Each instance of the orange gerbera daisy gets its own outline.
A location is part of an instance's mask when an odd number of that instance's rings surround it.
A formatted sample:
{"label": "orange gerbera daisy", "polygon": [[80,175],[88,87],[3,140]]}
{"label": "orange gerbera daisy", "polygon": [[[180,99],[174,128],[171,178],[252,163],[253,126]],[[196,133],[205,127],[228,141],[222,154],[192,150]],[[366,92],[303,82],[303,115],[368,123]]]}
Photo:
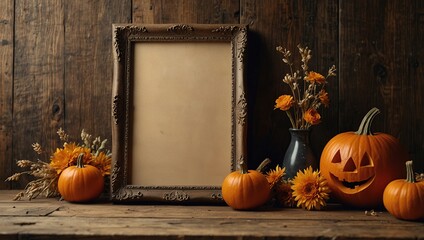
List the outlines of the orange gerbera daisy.
{"label": "orange gerbera daisy", "polygon": [[316,125],[320,123],[321,117],[321,116],[318,112],[318,111],[312,108],[311,108],[307,110],[304,115],[304,120],[308,123],[312,125]]}
{"label": "orange gerbera daisy", "polygon": [[275,105],[275,109],[279,109],[283,111],[286,111],[290,109],[294,103],[293,98],[292,96],[288,95],[281,95],[277,100],[276,98]]}
{"label": "orange gerbera daisy", "polygon": [[309,167],[302,172],[301,169],[294,178],[292,187],[294,200],[297,202],[297,206],[309,210],[316,209],[318,210],[322,207],[326,205],[326,200],[328,200],[330,191],[325,178],[321,176],[319,171],[313,171],[311,166]]}
{"label": "orange gerbera daisy", "polygon": [[324,76],[319,73],[312,71],[311,70],[305,78],[305,80],[310,82],[313,83],[317,83],[321,84],[325,83],[326,80]]}

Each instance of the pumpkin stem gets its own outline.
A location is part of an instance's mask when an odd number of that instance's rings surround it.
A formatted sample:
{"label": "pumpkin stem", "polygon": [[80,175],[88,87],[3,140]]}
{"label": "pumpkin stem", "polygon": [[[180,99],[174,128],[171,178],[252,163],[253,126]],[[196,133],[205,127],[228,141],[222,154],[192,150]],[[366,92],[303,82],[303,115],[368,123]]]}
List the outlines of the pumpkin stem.
{"label": "pumpkin stem", "polygon": [[373,133],[371,131],[371,125],[376,115],[380,113],[380,111],[378,108],[374,107],[364,116],[358,130],[355,133],[359,135],[373,135]]}
{"label": "pumpkin stem", "polygon": [[268,158],[266,158],[266,160],[265,158],[257,168],[256,171],[263,173],[265,172],[263,172],[264,168],[272,161]]}
{"label": "pumpkin stem", "polygon": [[406,166],[406,169],[407,173],[406,182],[413,183],[415,182],[415,180],[413,168],[413,162],[412,160],[405,162]]}
{"label": "pumpkin stem", "polygon": [[247,166],[246,162],[242,159],[239,161],[239,165],[241,174],[247,174],[248,172]]}
{"label": "pumpkin stem", "polygon": [[83,159],[84,153],[80,153],[77,158],[76,167],[80,168],[84,168]]}

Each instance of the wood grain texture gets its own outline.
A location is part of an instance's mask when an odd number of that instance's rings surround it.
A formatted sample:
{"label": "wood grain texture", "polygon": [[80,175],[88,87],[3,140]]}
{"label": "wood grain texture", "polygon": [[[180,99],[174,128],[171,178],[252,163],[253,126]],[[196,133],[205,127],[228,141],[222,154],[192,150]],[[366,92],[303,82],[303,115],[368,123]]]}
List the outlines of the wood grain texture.
{"label": "wood grain texture", "polygon": [[421,1],[348,1],[340,0],[341,13],[340,18],[340,79],[340,104],[339,119],[341,131],[356,130],[362,118],[368,110],[375,106],[383,112],[374,121],[373,128],[375,132],[379,131],[388,133],[400,139],[401,143],[407,148],[415,164],[417,170],[424,168],[423,144],[424,140],[422,121],[424,115],[423,106],[423,82],[422,73],[424,68],[419,59],[423,58],[423,50],[422,32],[423,26],[422,16],[423,6]]}
{"label": "wood grain texture", "polygon": [[3,190],[0,194],[0,238],[14,236],[18,239],[154,239],[420,239],[424,239],[423,222],[411,222],[398,220],[386,212],[376,212],[377,216],[366,215],[364,211],[358,210],[345,210],[338,205],[332,205],[322,211],[309,211],[291,208],[281,209],[265,208],[255,211],[236,211],[227,206],[189,206],[143,205],[115,205],[103,202],[87,204],[74,204],[54,199],[36,199],[32,201],[21,201],[15,202],[10,200],[15,192]]}
{"label": "wood grain texture", "polygon": [[412,45],[413,49],[410,56],[408,56],[408,70],[411,75],[411,93],[410,100],[407,93],[403,96],[408,99],[406,106],[410,107],[409,118],[407,114],[404,118],[407,124],[411,123],[408,133],[409,134],[406,143],[409,146],[411,157],[417,164],[416,171],[423,173],[424,171],[424,91],[424,13],[424,1],[416,1],[413,24],[412,25],[414,30],[413,41],[405,43]]}
{"label": "wood grain texture", "polygon": [[112,23],[127,23],[131,21],[131,0],[119,1],[73,1],[65,1],[65,17],[64,21],[65,29],[65,74],[64,78],[65,84],[66,115],[65,126],[69,133],[73,136],[78,137],[83,128],[94,137],[101,136],[102,138],[111,139],[111,100],[112,78]]}
{"label": "wood grain texture", "polygon": [[[312,69],[323,72],[334,63],[338,68],[338,76],[330,81],[328,86],[331,102],[330,108],[322,110],[323,122],[312,129],[313,150],[318,157],[326,142],[339,132],[356,130],[364,114],[372,107],[377,106],[383,111],[375,120],[374,131],[382,131],[398,137],[408,150],[418,172],[424,172],[424,129],[423,125],[424,83],[424,2],[419,0],[359,0],[355,1],[343,0],[210,0],[133,0],[117,1],[97,0],[93,1],[66,0],[6,0],[0,2],[0,175],[2,181],[17,169],[14,161],[23,158],[36,158],[31,146],[32,142],[39,142],[48,152],[61,145],[55,133],[61,126],[77,139],[82,128],[95,135],[111,139],[111,94],[112,68],[111,23],[211,23],[248,24],[250,28],[248,44],[248,79],[249,129],[248,133],[249,151],[249,167],[254,168],[267,156],[277,164],[282,158],[289,142],[289,121],[283,113],[273,110],[274,99],[289,89],[280,82],[287,70],[274,48],[280,44],[295,52],[297,43],[308,45],[313,51]],[[13,185],[0,182],[0,189],[22,188],[26,181]]]}
{"label": "wood grain texture", "polygon": [[7,0],[2,3],[0,9],[0,189],[5,189],[9,188],[10,183],[5,183],[4,179],[12,173],[12,144],[13,120],[12,113],[13,108],[12,104],[13,94],[13,47],[14,35],[13,31],[14,27],[14,0]]}
{"label": "wood grain texture", "polygon": [[[263,159],[268,157],[276,164],[282,164],[282,160],[290,139],[288,130],[290,124],[286,115],[282,111],[273,110],[275,101],[280,95],[289,93],[290,91],[287,85],[281,81],[290,68],[281,61],[281,57],[276,50],[276,46],[282,46],[290,50],[295,60],[296,68],[300,69],[300,60],[297,48],[298,43],[313,50],[313,58],[310,64],[310,68],[325,74],[331,65],[338,65],[338,5],[336,1],[276,1],[242,0],[241,5],[241,24],[249,24],[251,32],[249,40],[248,92],[249,98],[249,126],[250,130],[249,140],[250,144],[249,161],[250,168],[256,168]],[[313,149],[318,158],[325,144],[338,130],[337,114],[338,104],[338,83],[337,78],[332,78],[327,89],[331,98],[331,108],[323,110],[324,124],[314,127],[311,138],[314,143]]]}
{"label": "wood grain texture", "polygon": [[162,0],[133,0],[133,23],[192,23],[213,24],[222,23],[235,24],[239,23],[239,1],[229,0],[200,1],[198,0],[176,0],[172,1]]}
{"label": "wood grain texture", "polygon": [[[63,45],[64,41],[63,14],[63,8],[62,1],[40,0],[28,2],[19,0],[14,2],[16,11],[15,16],[14,68],[13,107],[13,171],[20,170],[15,164],[15,160],[22,159],[36,159],[36,155],[33,151],[31,145],[36,142],[40,143],[46,150],[51,152],[58,145],[56,131],[63,123],[64,112],[63,77],[64,72],[63,63]],[[21,182],[20,188],[25,186],[25,182]]]}

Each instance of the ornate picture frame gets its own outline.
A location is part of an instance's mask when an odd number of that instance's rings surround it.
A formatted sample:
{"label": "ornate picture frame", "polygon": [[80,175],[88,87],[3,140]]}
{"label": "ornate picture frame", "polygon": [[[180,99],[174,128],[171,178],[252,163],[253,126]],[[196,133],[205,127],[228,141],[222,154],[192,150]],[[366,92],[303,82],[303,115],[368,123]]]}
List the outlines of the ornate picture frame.
{"label": "ornate picture frame", "polygon": [[226,175],[238,168],[238,162],[246,159],[247,145],[247,103],[245,95],[245,63],[247,44],[247,25],[175,24],[113,24],[113,48],[114,58],[112,104],[112,163],[110,187],[112,201],[117,203],[134,202],[197,203],[222,203],[221,184]]}

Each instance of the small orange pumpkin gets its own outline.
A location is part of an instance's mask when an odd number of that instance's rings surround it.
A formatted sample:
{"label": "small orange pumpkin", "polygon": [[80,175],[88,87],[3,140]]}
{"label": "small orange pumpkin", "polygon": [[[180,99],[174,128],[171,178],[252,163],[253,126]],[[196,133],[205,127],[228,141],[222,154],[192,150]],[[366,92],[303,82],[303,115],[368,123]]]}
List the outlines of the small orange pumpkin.
{"label": "small orange pumpkin", "polygon": [[59,177],[58,182],[58,188],[59,192],[63,198],[67,201],[72,202],[85,202],[93,200],[99,197],[102,192],[104,188],[104,179],[102,175],[100,170],[93,166],[89,165],[83,165],[82,159],[84,154],[82,152],[78,157],[77,162],[75,166],[71,166],[63,170]]}
{"label": "small orange pumpkin", "polygon": [[383,205],[383,193],[387,184],[396,179],[405,178],[404,164],[409,158],[407,153],[396,138],[388,134],[371,132],[371,123],[375,116],[380,112],[378,108],[373,108],[366,114],[361,123],[358,131],[341,133],[332,138],[326,145],[323,150],[320,161],[320,170],[322,174],[327,180],[328,184],[332,191],[332,195],[340,201],[345,204],[361,208],[371,208],[378,207]]}
{"label": "small orange pumpkin", "polygon": [[256,208],[262,205],[268,201],[270,196],[270,187],[268,182],[265,176],[261,173],[255,170],[247,170],[246,164],[241,160],[240,167],[240,171],[235,171],[229,174],[224,180],[222,184],[222,196],[225,202],[231,207],[236,210],[247,210]]}
{"label": "small orange pumpkin", "polygon": [[405,220],[413,220],[424,219],[424,181],[415,182],[414,176],[413,165],[413,161],[406,161],[406,167],[407,175],[406,179],[401,179],[395,180],[389,183],[386,187],[384,191],[383,197],[383,201],[384,205],[388,212],[397,218]]}

